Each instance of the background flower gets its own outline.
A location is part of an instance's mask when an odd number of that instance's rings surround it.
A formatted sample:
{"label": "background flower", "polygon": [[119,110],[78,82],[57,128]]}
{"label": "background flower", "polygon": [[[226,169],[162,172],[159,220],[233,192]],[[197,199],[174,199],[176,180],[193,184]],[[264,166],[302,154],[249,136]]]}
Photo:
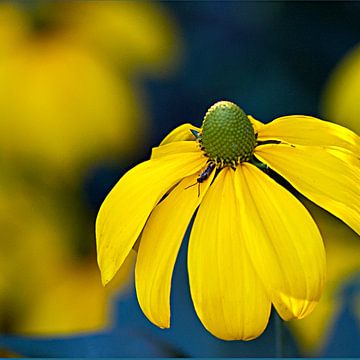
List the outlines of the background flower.
{"label": "background flower", "polygon": [[[60,176],[67,178],[82,170],[100,158],[133,151],[147,132],[146,111],[141,105],[144,101],[135,79],[136,72],[148,70],[144,64],[153,64],[154,69],[158,64],[164,74],[167,64],[172,64],[170,56],[176,47],[175,34],[170,30],[171,26],[156,5],[149,4],[82,2],[64,4],[57,2],[47,3],[29,3],[25,9],[9,3],[1,4],[0,12],[9,17],[2,25],[3,49],[0,53],[0,116],[2,120],[0,130],[0,152],[10,161],[31,161],[31,168],[41,167],[41,172],[57,171]],[[150,22],[154,17],[158,18],[157,23]],[[139,43],[137,37],[147,45]]]}
{"label": "background flower", "polygon": [[[0,324],[2,332],[33,334],[47,334],[79,332],[99,329],[111,323],[109,296],[126,285],[131,265],[131,257],[112,288],[105,289],[101,286],[97,267],[92,252],[86,254],[79,246],[86,238],[87,233],[75,234],[72,228],[69,210],[61,207],[58,200],[42,189],[38,189],[13,176],[1,177],[0,184],[0,223],[2,230],[0,265],[1,273],[0,288],[1,320]],[[75,206],[76,200],[62,205]],[[92,241],[89,231],[88,244]],[[63,210],[69,212],[64,216]]]}
{"label": "background flower", "polygon": [[348,52],[339,62],[333,71],[330,75],[325,87],[322,102],[322,110],[326,117],[339,124],[347,127],[358,133],[360,132],[360,110],[358,106],[360,99],[360,45],[357,45]]}
{"label": "background flower", "polygon": [[[0,221],[2,232],[0,243],[0,329],[1,333],[42,334],[64,334],[94,331],[112,325],[111,301],[115,293],[125,289],[131,272],[132,255],[114,285],[106,289],[102,287],[96,261],[93,225],[95,214],[86,191],[86,182],[90,169],[103,159],[109,162],[123,158],[141,148],[146,139],[148,113],[142,92],[136,78],[137,74],[151,72],[155,75],[157,66],[161,66],[163,76],[172,66],[172,57],[177,47],[176,36],[171,23],[165,18],[160,6],[148,4],[81,2],[67,4],[60,2],[1,2],[0,7],[0,158],[1,169],[0,186]],[[143,53],[139,48],[144,46],[137,41],[129,41],[127,34],[136,28],[137,37],[145,39],[148,50]],[[96,24],[89,33],[88,23]],[[151,61],[152,68],[143,66]],[[156,16],[157,23],[150,22]],[[131,56],[125,60],[124,54]]]}

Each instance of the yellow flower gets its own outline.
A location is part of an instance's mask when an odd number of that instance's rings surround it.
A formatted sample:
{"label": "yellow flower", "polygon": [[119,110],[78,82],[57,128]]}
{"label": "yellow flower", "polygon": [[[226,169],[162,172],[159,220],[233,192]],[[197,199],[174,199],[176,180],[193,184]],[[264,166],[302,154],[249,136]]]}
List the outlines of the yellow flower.
{"label": "yellow flower", "polygon": [[214,335],[225,340],[250,340],[260,335],[266,327],[272,304],[284,320],[299,319],[309,315],[318,302],[325,282],[325,251],[319,230],[305,207],[289,192],[277,183],[270,175],[277,173],[309,199],[341,219],[360,234],[360,210],[359,167],[360,137],[343,127],[306,116],[287,116],[279,118],[266,125],[248,116],[234,103],[221,101],[212,106],[206,114],[201,130],[189,124],[180,126],[167,136],[159,147],[153,149],[151,159],[140,164],[124,175],[106,198],[99,212],[96,225],[98,260],[104,284],[108,283],[121,266],[136,241],[140,238],[135,271],[136,290],[140,306],[150,321],[162,328],[170,327],[170,291],[172,274],[179,248],[188,225],[198,206],[188,245],[188,269],[191,294],[196,312],[206,329]]}

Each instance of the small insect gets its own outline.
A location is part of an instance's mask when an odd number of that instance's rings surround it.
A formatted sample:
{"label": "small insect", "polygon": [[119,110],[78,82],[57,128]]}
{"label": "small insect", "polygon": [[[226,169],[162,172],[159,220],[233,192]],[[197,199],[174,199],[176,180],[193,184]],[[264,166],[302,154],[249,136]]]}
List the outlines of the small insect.
{"label": "small insect", "polygon": [[198,198],[200,195],[200,184],[207,180],[214,169],[215,168],[215,164],[213,162],[209,162],[207,166],[203,172],[201,173],[197,179],[197,182],[185,188],[186,189],[187,189],[198,184]]}

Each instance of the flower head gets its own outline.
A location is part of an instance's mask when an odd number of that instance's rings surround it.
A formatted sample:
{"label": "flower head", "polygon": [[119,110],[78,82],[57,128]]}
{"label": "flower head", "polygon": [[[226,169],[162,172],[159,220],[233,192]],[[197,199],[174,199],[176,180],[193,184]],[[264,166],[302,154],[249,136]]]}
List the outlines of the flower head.
{"label": "flower head", "polygon": [[272,304],[284,320],[299,319],[308,315],[318,303],[325,281],[325,253],[321,235],[312,217],[298,199],[275,181],[271,175],[277,173],[308,198],[341,219],[360,234],[360,206],[359,169],[360,139],[356,134],[340,126],[306,116],[284,116],[266,125],[248,116],[234,103],[221,101],[212,106],[207,113],[201,129],[185,123],[167,136],[159,146],[153,149],[151,159],[136,166],[124,175],[106,198],[99,212],[96,224],[98,259],[104,285],[108,283],[121,266],[137,240],[140,239],[135,271],[136,289],[140,306],[150,321],[162,328],[170,327],[170,293],[172,273],[181,242],[192,217],[197,209],[188,246],[188,270],[191,294],[196,312],[206,329],[217,337],[227,340],[250,340],[260,335],[266,327]]}

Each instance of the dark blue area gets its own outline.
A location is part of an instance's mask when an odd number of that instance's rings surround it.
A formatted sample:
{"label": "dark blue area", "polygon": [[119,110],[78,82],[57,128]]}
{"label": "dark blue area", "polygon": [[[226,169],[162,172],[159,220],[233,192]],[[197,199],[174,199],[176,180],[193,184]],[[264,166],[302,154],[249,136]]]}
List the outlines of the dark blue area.
{"label": "dark blue area", "polygon": [[325,345],[322,351],[322,355],[326,357],[360,357],[360,346],[359,342],[360,338],[360,287],[360,274],[355,274],[342,288],[339,296],[339,300],[341,304],[341,309],[334,320],[334,325],[331,329]]}

